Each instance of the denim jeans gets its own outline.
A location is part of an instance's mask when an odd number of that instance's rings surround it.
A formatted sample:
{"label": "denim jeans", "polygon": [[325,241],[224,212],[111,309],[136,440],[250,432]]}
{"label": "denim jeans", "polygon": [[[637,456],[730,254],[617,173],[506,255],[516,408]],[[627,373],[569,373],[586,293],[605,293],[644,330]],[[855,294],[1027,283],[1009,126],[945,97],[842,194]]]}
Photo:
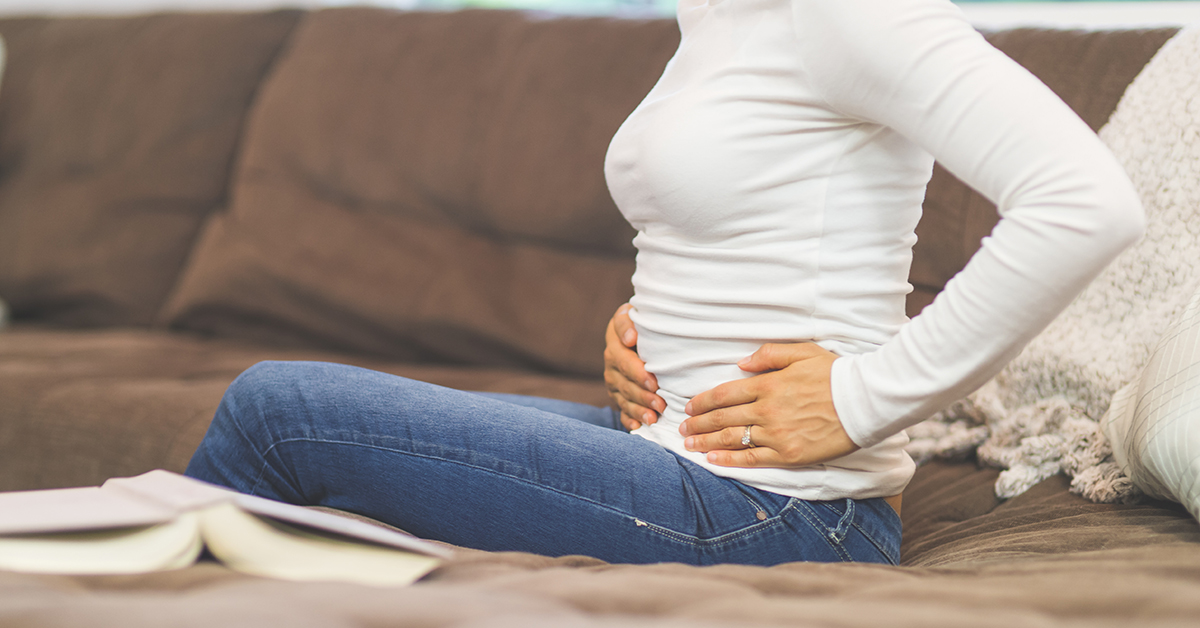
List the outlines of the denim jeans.
{"label": "denim jeans", "polygon": [[900,538],[900,517],[881,499],[812,502],[766,492],[714,474],[645,439],[622,431],[613,410],[556,400],[458,391],[355,367],[315,362],[264,362],[246,371],[230,386],[205,437],[186,470],[190,476],[248,493],[297,504],[327,506],[369,516],[420,536],[478,549],[527,551],[551,556],[582,554],[623,563],[681,562],[698,565],[725,563],[769,565],[793,561],[857,561],[897,563]]}

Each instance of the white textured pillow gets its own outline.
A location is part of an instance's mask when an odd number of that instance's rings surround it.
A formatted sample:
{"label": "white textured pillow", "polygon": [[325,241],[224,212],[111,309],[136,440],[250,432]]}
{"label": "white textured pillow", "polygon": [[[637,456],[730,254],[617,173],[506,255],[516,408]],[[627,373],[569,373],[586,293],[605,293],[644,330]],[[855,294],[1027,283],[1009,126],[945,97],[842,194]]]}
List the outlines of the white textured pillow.
{"label": "white textured pillow", "polygon": [[1114,394],[1109,409],[1100,422],[1112,445],[1114,457],[1124,473],[1147,495],[1181,502],[1200,520],[1200,292],[1196,292],[1179,318],[1165,333],[1138,378]]}

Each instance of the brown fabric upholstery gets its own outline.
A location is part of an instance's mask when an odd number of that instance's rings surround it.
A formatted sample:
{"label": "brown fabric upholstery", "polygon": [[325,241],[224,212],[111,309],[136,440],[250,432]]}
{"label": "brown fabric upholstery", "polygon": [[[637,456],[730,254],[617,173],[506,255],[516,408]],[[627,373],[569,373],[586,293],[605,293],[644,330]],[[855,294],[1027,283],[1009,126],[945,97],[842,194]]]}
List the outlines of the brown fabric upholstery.
{"label": "brown fabric upholstery", "polygon": [[1069,481],[1062,474],[1052,477],[1019,496],[1003,502],[994,497],[996,469],[977,469],[974,463],[932,463],[923,466],[905,494],[902,564],[920,568],[1033,558],[1054,554],[1071,554],[1111,550],[1134,550],[1161,545],[1200,546],[1200,526],[1179,504],[1150,501],[1137,505],[1095,504],[1069,492]]}
{"label": "brown fabric upholstery", "polygon": [[[987,34],[992,44],[1032,72],[1057,94],[1094,130],[1099,130],[1114,111],[1126,87],[1155,53],[1179,29],[1166,28],[1146,31],[1072,31],[1019,29]],[[937,165],[927,190],[923,217],[917,228],[918,243],[915,247],[910,279],[915,288],[908,300],[908,314],[914,317],[968,261],[998,220],[995,206]]]}
{"label": "brown fabric upholstery", "polygon": [[17,19],[0,21],[0,29],[8,48],[8,63],[0,90],[0,266],[0,297],[9,302],[16,316],[77,326],[150,324],[174,282],[204,217],[223,202],[244,115],[263,75],[299,15],[295,11],[264,14],[169,15],[118,19]]}
{"label": "brown fabric upholstery", "polygon": [[[630,233],[608,200],[599,168],[609,136],[657,76],[678,40],[673,22],[539,17],[509,13],[407,14],[355,8],[309,14],[290,39],[257,98],[240,150],[231,207],[210,219],[186,278],[161,321],[230,338],[148,330],[64,331],[25,324],[0,332],[0,490],[86,485],[159,467],[181,471],[204,431],[225,387],[241,370],[263,359],[317,359],[347,362],[460,388],[536,394],[598,404],[608,401],[601,382],[501,368],[431,365],[429,361],[522,366],[592,374],[599,368],[602,323],[629,291]],[[395,589],[272,581],[238,574],[209,562],[178,571],[135,576],[61,577],[0,573],[0,626],[351,626],[569,627],[795,626],[1044,627],[1193,625],[1200,614],[1200,526],[1173,504],[1095,505],[1071,495],[1059,476],[1004,504],[994,497],[995,470],[938,462],[919,469],[905,496],[903,566],[790,564],[770,568],[607,565],[591,558],[463,551],[414,587]],[[242,109],[294,19],[294,14],[0,21],[14,64],[0,91],[0,290],[25,316],[64,323],[144,322],[157,307],[203,217],[220,203]],[[1169,35],[1167,30],[1144,33],[1000,32],[991,39],[1042,76],[1096,128],[1107,118],[1125,85]],[[994,211],[942,173],[932,184],[914,264],[914,304],[922,305],[959,269],[994,223]],[[308,345],[308,349],[266,348],[245,339]],[[409,364],[362,357],[367,353],[396,356]],[[318,351],[313,346],[342,347],[356,354]]]}
{"label": "brown fabric upholstery", "polygon": [[516,13],[401,14],[372,8],[315,12],[304,21],[253,111],[231,210],[213,218],[164,317],[174,328],[198,330],[223,336],[320,345],[411,360],[514,366],[599,375],[604,327],[615,308],[631,295],[632,231],[614,207],[603,179],[603,158],[611,135],[653,84],[678,42],[672,22],[542,17]]}
{"label": "brown fabric upholstery", "polygon": [[261,360],[319,360],[353,364],[461,389],[533,394],[607,406],[606,390],[601,382],[486,368],[440,367],[389,363],[355,356],[321,352],[271,349],[148,330],[59,330],[19,327],[0,332],[0,477],[0,491],[94,485],[110,477],[132,475],[159,467],[181,472],[203,436],[225,389],[239,373]]}
{"label": "brown fabric upholstery", "polygon": [[[652,627],[839,626],[849,628],[887,626],[931,628],[1039,626],[1048,628],[1194,625],[1200,608],[1200,529],[1185,513],[1172,508],[1108,506],[1084,512],[1056,478],[1034,488],[1034,498],[1012,503],[1004,525],[978,526],[964,520],[949,552],[937,555],[937,567],[791,563],[774,567],[655,565],[612,565],[581,556],[553,558],[521,553],[493,553],[463,550],[415,586],[394,589],[337,584],[279,582],[245,576],[208,561],[180,571],[136,576],[68,577],[0,573],[0,624],[17,627],[62,625],[115,626],[337,626],[576,627]],[[959,507],[960,501],[944,483],[955,485],[976,508],[986,506],[972,488],[990,484],[995,472],[977,470],[973,464],[939,464],[919,470],[913,490],[929,499],[920,504]],[[1079,539],[1078,530],[1094,540],[1053,546],[1056,533]],[[905,525],[920,527],[908,512]]]}

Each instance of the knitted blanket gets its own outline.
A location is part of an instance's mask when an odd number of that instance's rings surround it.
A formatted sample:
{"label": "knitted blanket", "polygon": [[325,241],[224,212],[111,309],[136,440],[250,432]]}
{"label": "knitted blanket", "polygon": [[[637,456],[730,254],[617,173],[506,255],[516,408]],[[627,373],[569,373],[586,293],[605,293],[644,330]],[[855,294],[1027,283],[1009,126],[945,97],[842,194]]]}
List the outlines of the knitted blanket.
{"label": "knitted blanket", "polygon": [[1130,502],[1141,494],[1114,462],[1111,447],[1098,425],[1115,391],[1136,377],[1159,339],[1200,283],[1200,214],[1200,28],[1185,28],[1163,46],[1126,90],[1116,110],[1098,134],[1127,170],[1147,212],[1147,235],[1118,258],[995,378],[971,395],[910,430],[909,452],[919,464],[934,457],[959,458],[975,451],[982,462],[1002,468],[995,490],[1000,498],[1013,497],[1060,471],[1072,477],[1072,491],[1098,502]]}

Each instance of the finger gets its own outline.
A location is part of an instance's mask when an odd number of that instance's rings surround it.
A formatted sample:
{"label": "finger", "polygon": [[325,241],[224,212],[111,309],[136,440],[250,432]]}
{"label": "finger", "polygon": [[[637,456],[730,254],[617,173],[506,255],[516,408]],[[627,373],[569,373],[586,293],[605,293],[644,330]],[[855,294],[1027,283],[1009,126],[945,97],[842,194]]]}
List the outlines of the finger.
{"label": "finger", "polygon": [[727,428],[736,427],[740,429],[747,425],[759,423],[752,414],[752,406],[750,404],[718,409],[707,413],[690,417],[683,421],[680,426],[679,431],[685,437],[714,433]]}
{"label": "finger", "polygon": [[632,309],[631,305],[627,303],[619,307],[612,319],[615,332],[625,346],[630,347],[636,346],[637,342],[637,332],[629,314]]}
{"label": "finger", "polygon": [[753,378],[745,378],[724,383],[693,397],[685,406],[685,412],[693,417],[716,410],[753,402],[757,399],[758,382]]}
{"label": "finger", "polygon": [[[687,437],[684,442],[685,449],[703,453],[716,450],[726,450],[749,449],[749,445],[743,445],[742,441],[745,434],[745,425],[724,428],[711,433],[692,436]],[[754,434],[754,430],[752,425],[752,437]],[[758,434],[761,435],[761,429]]]}
{"label": "finger", "polygon": [[629,416],[623,412],[622,412],[619,420],[623,427],[628,431],[632,431],[637,429],[642,426],[642,422]]}
{"label": "finger", "polygon": [[[611,320],[606,333],[606,346],[604,351],[605,373],[606,381],[610,376],[610,371],[652,393],[658,390],[657,378],[645,370],[645,364],[634,350],[624,346],[617,337]],[[658,411],[665,409],[665,402],[660,401],[661,406]]]}
{"label": "finger", "polygon": [[760,372],[783,369],[794,363],[822,355],[831,353],[815,343],[769,343],[762,346],[751,355],[739,361],[738,366],[743,370],[749,372]]}
{"label": "finger", "polygon": [[716,450],[707,452],[705,460],[717,466],[750,468],[763,467],[782,467],[795,466],[787,464],[779,453],[769,447],[755,447],[755,448],[735,450]]}
{"label": "finger", "polygon": [[[620,395],[630,402],[653,415],[652,419],[667,408],[667,403],[659,396],[641,387],[635,382],[631,382],[627,379],[617,379],[617,389]],[[631,417],[640,417],[641,414],[631,414]]]}
{"label": "finger", "polygon": [[655,423],[659,420],[659,415],[653,409],[646,406],[638,405],[637,401],[631,400],[620,388],[614,389],[611,384],[608,388],[608,395],[613,401],[617,403],[617,408],[624,416],[638,421],[638,423],[649,425]]}
{"label": "finger", "polygon": [[637,353],[629,349],[622,347],[612,351],[612,364],[625,379],[636,384],[651,395],[659,389],[656,377],[645,369],[645,364]]}
{"label": "finger", "polygon": [[623,399],[619,399],[617,404],[623,415],[637,422],[638,426],[643,425],[649,425],[657,422],[658,416],[653,410],[633,403]]}

